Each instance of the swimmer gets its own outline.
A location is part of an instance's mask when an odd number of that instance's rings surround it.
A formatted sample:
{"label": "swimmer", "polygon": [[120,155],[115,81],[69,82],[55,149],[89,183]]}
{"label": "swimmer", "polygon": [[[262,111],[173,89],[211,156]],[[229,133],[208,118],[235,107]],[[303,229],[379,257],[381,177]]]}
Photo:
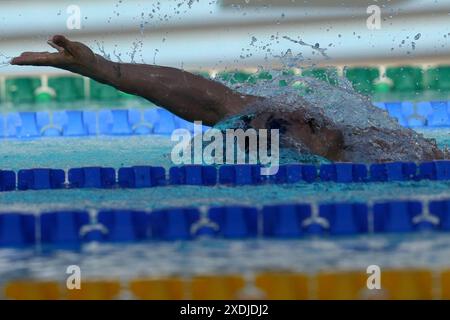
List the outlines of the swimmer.
{"label": "swimmer", "polygon": [[[83,43],[71,41],[60,35],[55,35],[47,43],[58,52],[25,52],[10,61],[14,65],[51,66],[89,77],[97,81],[114,87],[124,92],[142,97],[168,110],[174,114],[188,121],[201,121],[207,125],[213,126],[225,122],[231,127],[262,129],[280,129],[280,147],[294,150],[300,154],[308,154],[321,157],[331,161],[363,162],[416,161],[442,159],[447,156],[437,147],[436,142],[398,124],[383,111],[369,104],[360,107],[367,109],[367,114],[378,116],[383,121],[375,122],[368,120],[356,122],[344,118],[338,121],[318,107],[299,96],[295,103],[284,100],[282,96],[273,98],[244,94],[234,90],[221,83],[175,68],[144,64],[112,62],[95,53]],[[390,126],[380,126],[385,121]],[[346,108],[353,107],[347,104]]]}

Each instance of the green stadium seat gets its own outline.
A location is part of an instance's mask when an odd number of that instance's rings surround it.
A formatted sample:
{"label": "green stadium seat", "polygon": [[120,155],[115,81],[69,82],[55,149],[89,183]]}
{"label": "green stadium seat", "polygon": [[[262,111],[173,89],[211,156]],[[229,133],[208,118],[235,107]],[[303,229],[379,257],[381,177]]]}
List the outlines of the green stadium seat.
{"label": "green stadium seat", "polygon": [[5,83],[6,91],[6,101],[13,102],[14,104],[29,103],[33,103],[35,100],[35,90],[39,87],[41,83],[40,78],[36,77],[22,77],[18,78],[12,78],[6,79]]}
{"label": "green stadium seat", "polygon": [[99,83],[99,82],[92,80],[90,80],[90,95],[92,100],[109,101],[116,100],[120,99],[120,93],[118,90],[111,86]]}
{"label": "green stadium seat", "polygon": [[294,76],[296,74],[295,71],[296,70],[290,69],[286,69],[282,71],[282,75],[287,76]]}
{"label": "green stadium seat", "polygon": [[219,72],[216,77],[217,78],[230,83],[232,84],[247,83],[256,83],[256,77],[254,74],[246,72],[240,71],[229,72],[223,71],[224,72]]}
{"label": "green stadium seat", "polygon": [[390,92],[392,85],[393,84],[389,81],[383,80],[379,81],[375,81],[375,82],[373,86],[373,93],[382,94]]}
{"label": "green stadium seat", "polygon": [[450,92],[450,66],[437,66],[439,67],[429,68],[425,73],[425,77],[426,87],[428,90]]}
{"label": "green stadium seat", "polygon": [[262,71],[257,74],[257,80],[272,80],[273,78],[272,74],[270,72],[266,71]]}
{"label": "green stadium seat", "polygon": [[374,81],[379,78],[380,74],[378,68],[360,67],[352,67],[346,69],[345,74],[346,78],[352,83],[355,90],[361,93],[368,94],[375,92],[375,85]]}
{"label": "green stadium seat", "polygon": [[60,76],[56,77],[50,77],[48,83],[49,87],[54,88],[56,95],[56,100],[60,102],[81,100],[85,98],[84,87],[84,80],[82,77],[64,76]]}
{"label": "green stadium seat", "polygon": [[313,68],[303,69],[302,71],[302,75],[308,77],[312,77],[329,83],[334,85],[337,84],[337,79],[338,75],[337,73],[337,69],[332,67],[328,67],[330,68]]}
{"label": "green stadium seat", "polygon": [[129,100],[137,98],[137,96],[130,94],[120,91],[119,92],[119,98],[123,100],[127,100],[127,99]]}
{"label": "green stadium seat", "polygon": [[420,67],[406,66],[400,67],[391,67],[387,68],[386,73],[387,77],[393,81],[393,91],[400,92],[418,92],[423,90],[423,71]]}
{"label": "green stadium seat", "polygon": [[53,88],[49,87],[40,87],[35,90],[35,103],[39,103],[37,104],[43,103],[47,103],[54,100],[55,96],[55,91]]}

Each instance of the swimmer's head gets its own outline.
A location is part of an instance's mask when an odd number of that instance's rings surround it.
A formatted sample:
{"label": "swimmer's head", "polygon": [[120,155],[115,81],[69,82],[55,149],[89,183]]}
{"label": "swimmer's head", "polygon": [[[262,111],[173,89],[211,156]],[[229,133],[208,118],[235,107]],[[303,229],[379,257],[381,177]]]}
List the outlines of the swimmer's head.
{"label": "swimmer's head", "polygon": [[256,115],[250,123],[250,126],[254,128],[278,129],[281,135],[290,140],[295,144],[295,141],[302,145],[307,147],[309,151],[313,153],[334,161],[343,161],[344,137],[341,130],[334,128],[331,122],[326,121],[326,119],[316,119],[305,113],[303,109],[299,109],[291,112],[282,112],[278,113],[270,112],[263,112]]}

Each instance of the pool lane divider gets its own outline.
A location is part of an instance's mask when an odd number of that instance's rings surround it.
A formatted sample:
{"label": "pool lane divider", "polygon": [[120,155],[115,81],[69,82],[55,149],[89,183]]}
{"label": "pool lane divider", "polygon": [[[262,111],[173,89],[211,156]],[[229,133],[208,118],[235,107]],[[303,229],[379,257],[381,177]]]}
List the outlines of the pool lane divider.
{"label": "pool lane divider", "polygon": [[[156,107],[148,109],[130,109],[92,110],[45,111],[33,112],[13,112],[0,114],[0,138],[14,138],[23,139],[45,137],[68,137],[99,136],[103,135],[110,136],[146,135],[154,134],[161,135],[170,135],[176,129],[186,129],[193,133],[194,124],[184,120],[162,108]],[[385,110],[403,126],[421,128],[437,128],[450,127],[450,106],[448,101],[431,101],[414,104],[410,102],[387,102],[373,103],[378,107]],[[202,130],[206,131],[208,127],[204,126]]]}
{"label": "pool lane divider", "polygon": [[202,238],[233,239],[301,239],[310,236],[322,236],[327,237],[377,234],[427,232],[450,232],[450,199],[426,202],[411,200],[399,200],[369,203],[333,203],[311,204],[305,203],[273,205],[260,207],[232,206],[201,208],[174,208],[146,211],[107,209],[96,211],[71,210],[34,213],[0,213],[0,248],[9,247],[17,248],[35,246],[39,246],[43,249],[79,249],[83,243],[95,242],[106,243],[130,243],[150,241],[188,241]]}
{"label": "pool lane divider", "polygon": [[0,191],[64,189],[95,188],[105,189],[118,188],[148,188],[166,186],[188,185],[197,186],[214,186],[219,185],[236,186],[274,184],[310,183],[323,182],[352,183],[419,181],[423,180],[446,181],[450,180],[450,161],[445,160],[417,163],[410,162],[395,162],[369,165],[350,163],[337,163],[317,165],[297,164],[281,165],[276,175],[267,176],[261,175],[261,165],[223,165],[218,167],[205,165],[192,165],[171,167],[167,175],[164,167],[142,166],[126,167],[115,170],[114,168],[98,167],[70,168],[67,172],[61,169],[24,169],[17,172],[6,170],[0,170]]}

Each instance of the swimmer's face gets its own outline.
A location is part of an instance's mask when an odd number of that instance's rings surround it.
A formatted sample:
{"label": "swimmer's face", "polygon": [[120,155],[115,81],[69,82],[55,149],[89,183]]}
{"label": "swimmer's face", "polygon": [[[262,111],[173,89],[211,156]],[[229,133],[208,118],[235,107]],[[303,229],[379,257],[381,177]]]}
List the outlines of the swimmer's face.
{"label": "swimmer's face", "polygon": [[309,148],[312,153],[322,156],[328,159],[336,161],[343,160],[343,154],[344,142],[343,135],[341,131],[329,125],[321,125],[314,119],[306,117],[302,112],[297,111],[295,112],[275,114],[271,113],[262,113],[255,117],[250,124],[253,128],[278,129],[281,136],[289,137],[295,141],[301,142]]}

